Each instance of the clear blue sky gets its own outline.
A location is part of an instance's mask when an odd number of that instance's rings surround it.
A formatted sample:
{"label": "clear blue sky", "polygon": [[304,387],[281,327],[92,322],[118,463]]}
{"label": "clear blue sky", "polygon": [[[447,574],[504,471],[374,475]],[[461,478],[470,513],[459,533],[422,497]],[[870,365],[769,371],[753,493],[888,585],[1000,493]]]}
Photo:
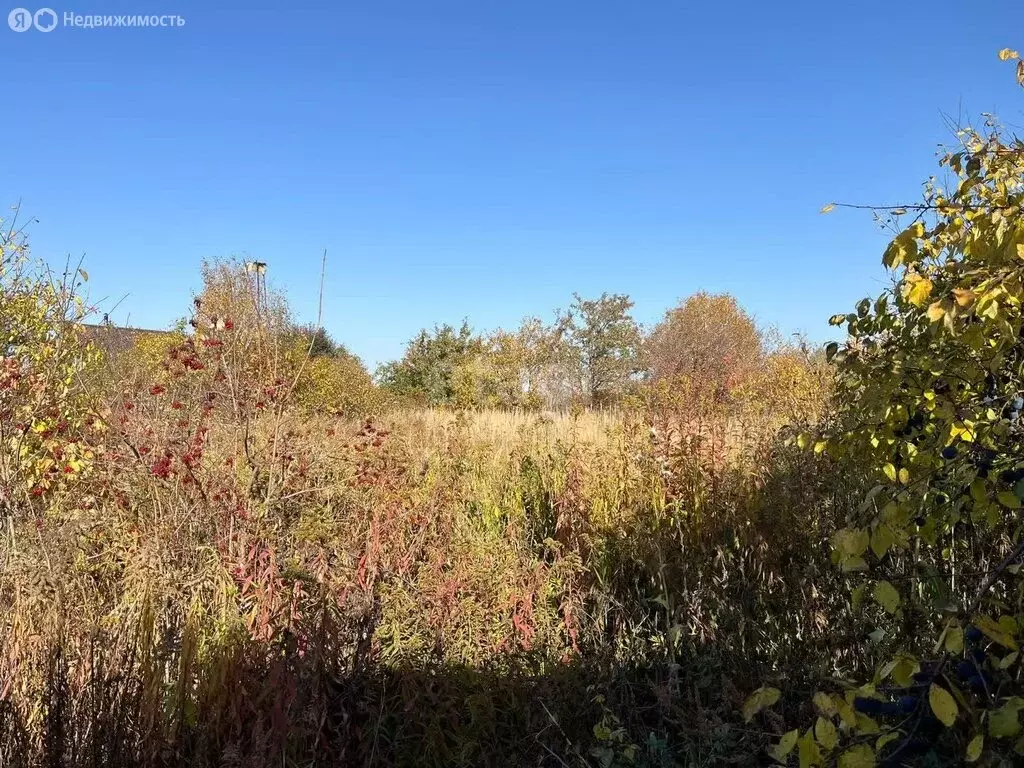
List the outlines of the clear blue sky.
{"label": "clear blue sky", "polygon": [[732,2],[528,0],[305,2],[88,1],[54,9],[82,14],[174,13],[187,19],[183,29],[68,29],[18,34],[0,26],[0,56],[6,76],[0,199],[41,220],[31,228],[35,253],[54,261],[84,254],[94,297],[129,295],[113,318],[161,328],[185,312],[203,257],[246,255],[269,263],[272,280],[285,289],[301,317],[314,319],[320,255],[328,248],[325,326],[371,366],[397,355],[418,328],[468,317],[478,329],[515,325],[521,317],[567,305],[572,293],[628,292],[641,322],[654,323],[666,308],[697,289],[732,292],[761,321],[824,339],[827,317],[884,285],[879,260],[884,238],[864,212],[817,213],[827,201],[882,202],[913,200],[934,166],[935,146],[948,137],[941,113],[994,111],[1020,125],[1024,96],[995,52],[1005,46],[1024,48],[1024,2],[997,0],[975,10],[954,2]]}

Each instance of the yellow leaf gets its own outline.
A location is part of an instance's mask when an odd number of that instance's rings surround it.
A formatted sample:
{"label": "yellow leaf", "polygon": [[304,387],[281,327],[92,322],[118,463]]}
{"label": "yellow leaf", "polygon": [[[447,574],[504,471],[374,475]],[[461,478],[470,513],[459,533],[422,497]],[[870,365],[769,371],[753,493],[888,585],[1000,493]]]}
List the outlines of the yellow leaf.
{"label": "yellow leaf", "polygon": [[914,273],[910,273],[905,280],[905,284],[903,290],[903,295],[909,302],[918,307],[923,306],[930,296],[934,286],[932,280]]}
{"label": "yellow leaf", "polygon": [[831,721],[822,717],[818,717],[814,727],[814,732],[817,742],[827,751],[833,750],[838,744],[838,738],[835,726]]}
{"label": "yellow leaf", "polygon": [[976,296],[972,290],[958,288],[953,290],[954,299],[959,307],[968,307],[975,301]]}
{"label": "yellow leaf", "polygon": [[835,700],[837,710],[843,722],[849,727],[854,727],[856,724],[856,714],[849,702],[840,697],[836,697]]}
{"label": "yellow leaf", "polygon": [[876,742],[875,747],[876,752],[881,752],[884,747],[889,743],[899,738],[902,734],[898,731],[894,730],[886,733],[879,737]]}
{"label": "yellow leaf", "polygon": [[834,701],[830,696],[822,692],[816,692],[813,697],[813,703],[821,715],[828,717],[833,716],[837,711]]}
{"label": "yellow leaf", "polygon": [[894,614],[898,608],[900,603],[900,595],[893,585],[887,581],[880,581],[875,585],[873,594],[876,602],[884,608],[887,613]]}
{"label": "yellow leaf", "polygon": [[1006,648],[1014,651],[1019,650],[1019,648],[1012,631],[996,622],[986,615],[981,615],[974,618],[973,623],[979,630],[992,640]]}
{"label": "yellow leaf", "polygon": [[839,768],[872,768],[876,765],[875,754],[871,747],[862,743],[853,747],[843,753],[839,760],[838,764]]}
{"label": "yellow leaf", "polygon": [[936,322],[942,319],[945,314],[945,310],[942,305],[941,301],[935,301],[927,308],[927,316],[929,320]]}
{"label": "yellow leaf", "polygon": [[792,751],[796,745],[799,732],[796,728],[782,736],[778,744],[773,747],[772,751],[772,755],[779,763],[786,763],[786,758]]}
{"label": "yellow leaf", "polygon": [[831,212],[835,207],[835,203],[829,203],[822,207],[820,211],[821,214],[827,214]]}
{"label": "yellow leaf", "polygon": [[755,715],[764,709],[774,705],[780,697],[781,693],[778,688],[766,687],[762,687],[755,691],[747,700],[743,706],[743,717],[749,723]]}
{"label": "yellow leaf", "polygon": [[822,755],[819,747],[813,736],[812,732],[809,728],[806,733],[800,738],[798,748],[798,759],[800,768],[809,768],[822,765]]}
{"label": "yellow leaf", "polygon": [[958,712],[958,706],[950,693],[943,688],[933,683],[930,687],[929,692],[929,703],[933,712],[940,721],[947,727],[952,727],[956,719]]}
{"label": "yellow leaf", "polygon": [[920,671],[920,663],[910,655],[901,655],[898,662],[893,669],[891,674],[894,681],[901,687],[909,687],[913,681],[913,676]]}
{"label": "yellow leaf", "polygon": [[957,626],[955,627],[950,627],[946,635],[944,644],[946,651],[957,655],[963,651],[964,643],[964,636],[962,627]]}
{"label": "yellow leaf", "polygon": [[1016,51],[1008,48],[1004,48],[999,51],[998,57],[1001,61],[1005,61],[1019,58],[1019,53]]}
{"label": "yellow leaf", "polygon": [[872,718],[861,713],[856,713],[856,727],[859,732],[866,735],[871,735],[880,733],[880,729],[877,722]]}
{"label": "yellow leaf", "polygon": [[978,734],[970,741],[967,747],[965,757],[966,762],[975,762],[982,754],[984,742],[984,737],[982,734]]}

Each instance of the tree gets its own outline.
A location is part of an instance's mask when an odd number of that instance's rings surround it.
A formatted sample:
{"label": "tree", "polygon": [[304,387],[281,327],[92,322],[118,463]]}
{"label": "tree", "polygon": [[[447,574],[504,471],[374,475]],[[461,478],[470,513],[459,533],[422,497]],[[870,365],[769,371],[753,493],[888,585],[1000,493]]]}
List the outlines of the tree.
{"label": "tree", "polygon": [[[1024,141],[1006,139],[990,120],[984,132],[967,127],[957,133],[961,145],[940,161],[953,178],[949,191],[930,181],[922,203],[883,211],[897,232],[882,261],[893,273],[894,287],[875,299],[860,300],[853,312],[834,316],[831,323],[847,328],[847,342],[829,344],[828,355],[837,367],[840,411],[833,425],[817,436],[802,435],[800,442],[840,459],[849,459],[869,473],[873,485],[848,526],[835,535],[833,559],[855,584],[852,605],[866,611],[871,624],[894,638],[874,680],[848,698],[845,716],[837,698],[820,691],[814,700],[824,718],[839,714],[851,738],[838,764],[875,764],[876,754],[888,764],[904,764],[913,754],[921,728],[947,729],[941,744],[956,745],[955,761],[975,761],[988,752],[986,764],[1019,764],[1023,689],[1018,650],[1024,631],[1024,523],[1020,511],[1024,506],[1024,281]],[[829,757],[839,750],[831,722],[803,736],[798,753]],[[916,626],[934,630],[934,644],[905,629]],[[795,731],[785,737],[779,753],[797,744]],[[1002,59],[1018,59],[1017,53],[1003,50]],[[1018,78],[1024,86],[1024,65],[1018,63]]]}
{"label": "tree", "polygon": [[450,405],[456,402],[455,373],[459,367],[482,349],[482,341],[473,332],[465,320],[458,330],[450,325],[435,326],[433,333],[424,329],[408,343],[402,359],[382,366],[378,371],[378,379],[382,387],[398,395],[424,398],[428,405]]}
{"label": "tree", "polygon": [[344,346],[335,341],[324,328],[320,328],[310,324],[295,327],[293,334],[298,342],[304,345],[311,358],[323,357],[335,358],[352,356]]}
{"label": "tree", "polygon": [[262,271],[256,272],[250,268],[250,263],[243,263],[231,259],[204,261],[201,267],[203,289],[195,299],[192,324],[201,323],[219,325],[229,321],[237,330],[263,335],[278,335],[293,332],[296,328],[285,294],[272,286],[268,288],[265,277],[266,265],[262,264]]}
{"label": "tree", "polygon": [[30,509],[35,499],[68,492],[71,483],[90,471],[95,454],[86,448],[85,436],[94,432],[96,423],[92,416],[96,402],[86,383],[94,378],[101,361],[101,352],[88,341],[80,324],[91,315],[80,295],[82,283],[87,279],[84,270],[69,269],[57,280],[42,262],[32,260],[24,233],[7,223],[6,231],[0,230],[0,447],[0,524],[13,525],[15,517]]}
{"label": "tree", "polygon": [[464,358],[455,371],[453,387],[455,404],[461,407],[519,409],[535,410],[545,406],[556,407],[565,404],[564,369],[558,364],[559,335],[554,328],[544,325],[538,318],[526,318],[515,331],[498,330],[481,339],[480,346]]}
{"label": "tree", "polygon": [[383,399],[362,361],[342,344],[335,341],[325,329],[307,325],[295,328],[290,334],[286,356],[287,370],[296,383],[294,396],[298,404],[310,411],[331,413],[348,416],[358,416],[381,410]]}
{"label": "tree", "polygon": [[741,381],[746,374],[757,367],[763,352],[763,337],[752,318],[740,307],[735,298],[727,294],[716,295],[699,292],[667,312],[663,320],[655,327],[646,343],[646,358],[651,378],[655,380],[681,376],[698,377],[717,388],[730,388]]}
{"label": "tree", "polygon": [[[192,317],[181,326],[193,328],[192,341],[218,351],[220,373],[213,371],[236,413],[242,404],[261,401],[268,393],[289,390],[299,405],[308,410],[356,415],[379,409],[381,398],[362,362],[320,327],[297,324],[284,294],[266,282],[266,263],[228,261],[206,261],[202,266],[203,288],[193,302]],[[157,346],[162,347],[176,343],[173,336]]]}
{"label": "tree", "polygon": [[559,317],[558,325],[569,365],[575,368],[581,392],[590,405],[606,405],[612,403],[630,387],[634,376],[639,370],[640,349],[642,337],[640,328],[630,314],[634,302],[626,295],[603,293],[598,299],[587,300],[576,294],[569,310]]}

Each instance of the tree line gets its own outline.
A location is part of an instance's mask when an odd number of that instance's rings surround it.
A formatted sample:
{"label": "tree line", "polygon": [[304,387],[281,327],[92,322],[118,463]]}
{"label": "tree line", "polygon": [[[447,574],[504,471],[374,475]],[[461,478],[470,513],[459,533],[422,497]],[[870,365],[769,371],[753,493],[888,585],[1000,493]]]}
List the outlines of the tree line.
{"label": "tree line", "polygon": [[406,346],[403,356],[378,368],[376,381],[391,395],[429,406],[562,409],[575,405],[600,408],[616,404],[648,383],[684,377],[697,378],[724,397],[767,358],[785,348],[776,331],[761,328],[731,295],[698,292],[666,312],[662,320],[647,332],[632,316],[633,301],[625,294],[607,293],[590,300],[575,293],[569,309],[557,312],[549,324],[536,317],[528,317],[515,329],[476,334],[466,320],[458,327],[443,323],[420,331]]}

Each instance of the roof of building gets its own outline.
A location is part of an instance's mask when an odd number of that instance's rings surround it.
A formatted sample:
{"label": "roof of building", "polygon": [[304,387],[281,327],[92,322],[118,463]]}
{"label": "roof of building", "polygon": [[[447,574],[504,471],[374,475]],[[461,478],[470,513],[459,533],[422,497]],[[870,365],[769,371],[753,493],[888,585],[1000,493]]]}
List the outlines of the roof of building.
{"label": "roof of building", "polygon": [[125,351],[133,347],[140,337],[158,335],[172,335],[174,331],[137,328],[117,326],[110,323],[96,324],[83,323],[81,326],[84,331],[84,337],[109,353]]}

